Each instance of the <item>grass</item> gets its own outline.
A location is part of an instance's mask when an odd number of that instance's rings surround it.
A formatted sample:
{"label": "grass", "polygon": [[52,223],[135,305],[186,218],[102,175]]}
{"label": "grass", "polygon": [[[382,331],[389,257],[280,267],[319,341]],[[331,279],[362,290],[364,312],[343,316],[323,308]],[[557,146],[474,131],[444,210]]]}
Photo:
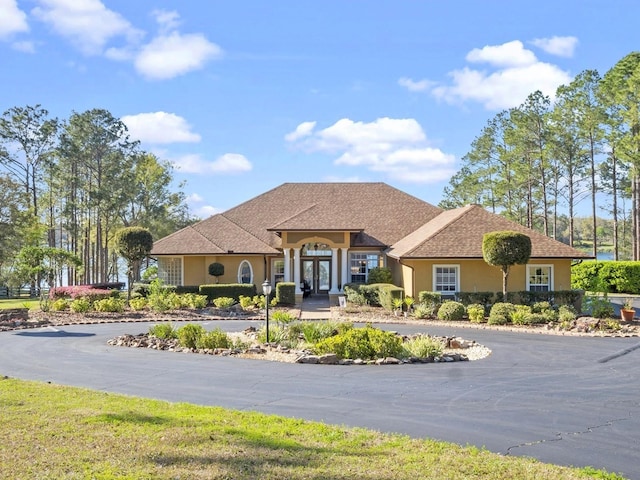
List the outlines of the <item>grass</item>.
{"label": "grass", "polygon": [[343,479],[385,480],[406,479],[571,479],[592,478],[619,479],[623,477],[590,468],[579,469],[555,466],[524,458],[500,456],[478,448],[349,428],[253,413],[144,399],[0,377],[0,479],[11,479],[278,479],[334,480]]}
{"label": "grass", "polygon": [[25,299],[16,298],[18,299],[4,299],[0,300],[0,310],[4,309],[19,308],[29,308],[30,310],[34,310],[39,309],[39,300],[37,299],[23,298]]}

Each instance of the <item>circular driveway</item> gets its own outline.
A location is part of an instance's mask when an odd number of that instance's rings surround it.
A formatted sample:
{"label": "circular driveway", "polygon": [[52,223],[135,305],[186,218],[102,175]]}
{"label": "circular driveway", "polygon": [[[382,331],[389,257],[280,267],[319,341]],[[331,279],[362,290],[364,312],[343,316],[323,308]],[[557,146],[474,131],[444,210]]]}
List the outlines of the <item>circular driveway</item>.
{"label": "circular driveway", "polygon": [[[426,332],[436,335],[459,335],[486,345],[494,351],[486,360],[440,364],[369,366],[307,365],[107,346],[107,340],[123,333],[145,333],[151,324],[122,323],[118,324],[83,325],[0,332],[0,375],[83,387],[138,396],[247,410],[372,429],[475,445],[506,455],[531,456],[555,464],[602,468],[640,479],[640,347],[639,338],[599,338],[516,333],[463,328],[392,325],[378,325],[386,329],[409,333]],[[228,321],[201,322],[209,329],[219,327],[227,331],[238,331],[260,322]]]}

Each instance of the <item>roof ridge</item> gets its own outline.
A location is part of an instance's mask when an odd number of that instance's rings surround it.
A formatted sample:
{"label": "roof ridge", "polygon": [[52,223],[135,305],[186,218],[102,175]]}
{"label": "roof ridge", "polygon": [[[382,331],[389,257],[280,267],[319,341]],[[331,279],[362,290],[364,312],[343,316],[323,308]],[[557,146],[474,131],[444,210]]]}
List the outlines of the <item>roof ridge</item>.
{"label": "roof ridge", "polygon": [[267,227],[267,230],[274,229],[279,225],[280,225],[298,216],[303,213],[308,211],[318,206],[318,203],[314,203],[298,211],[286,218],[281,220],[277,224],[272,227]]}

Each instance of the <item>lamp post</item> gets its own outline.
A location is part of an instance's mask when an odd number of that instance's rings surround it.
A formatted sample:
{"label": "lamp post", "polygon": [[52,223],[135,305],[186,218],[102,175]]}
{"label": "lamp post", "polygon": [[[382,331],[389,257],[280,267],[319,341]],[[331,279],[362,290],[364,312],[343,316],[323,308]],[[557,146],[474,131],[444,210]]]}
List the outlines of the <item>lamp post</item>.
{"label": "lamp post", "polygon": [[263,282],[262,287],[263,293],[265,296],[266,323],[266,342],[269,343],[269,295],[271,294],[272,288],[270,283],[267,279]]}

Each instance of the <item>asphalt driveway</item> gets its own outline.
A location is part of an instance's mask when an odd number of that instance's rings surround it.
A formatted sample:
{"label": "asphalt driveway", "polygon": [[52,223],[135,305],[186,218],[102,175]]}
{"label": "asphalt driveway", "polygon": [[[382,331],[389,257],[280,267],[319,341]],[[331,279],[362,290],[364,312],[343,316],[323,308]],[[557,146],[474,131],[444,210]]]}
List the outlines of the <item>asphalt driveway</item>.
{"label": "asphalt driveway", "polygon": [[[426,437],[479,446],[506,455],[528,456],[560,465],[593,466],[640,479],[640,338],[596,338],[514,333],[466,329],[388,325],[381,327],[404,332],[426,331],[435,335],[454,334],[483,343],[494,351],[491,356],[481,361],[440,364],[390,366],[325,366],[275,363],[263,361],[107,346],[108,339],[121,334],[146,332],[150,324],[125,323],[58,327],[0,333],[0,375],[84,387],[99,390],[167,400],[219,406],[407,434],[414,437]],[[242,330],[252,322],[230,321],[208,321],[204,326],[232,331]]]}

